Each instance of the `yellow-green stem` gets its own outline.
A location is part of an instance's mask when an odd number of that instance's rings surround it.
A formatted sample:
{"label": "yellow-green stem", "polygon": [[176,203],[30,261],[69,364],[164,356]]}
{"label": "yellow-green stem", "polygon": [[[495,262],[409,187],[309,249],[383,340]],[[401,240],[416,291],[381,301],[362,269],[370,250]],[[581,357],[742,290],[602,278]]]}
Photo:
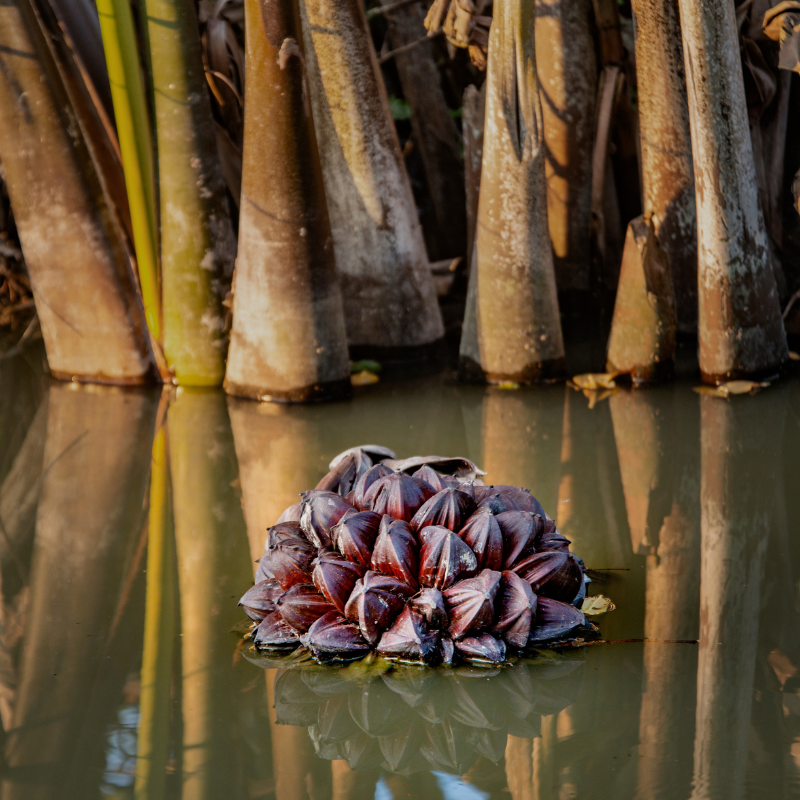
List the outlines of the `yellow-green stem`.
{"label": "yellow-green stem", "polygon": [[171,521],[169,495],[169,466],[167,460],[166,436],[163,429],[158,431],[153,444],[150,495],[144,642],[141,675],[140,720],[138,731],[138,743],[135,797],[150,800],[159,800],[165,793],[166,766],[169,755],[170,696],[176,616],[175,599],[175,549]]}
{"label": "yellow-green stem", "polygon": [[161,341],[161,304],[159,280],[153,149],[137,43],[129,0],[96,0],[110,84],[130,211],[139,276],[148,325],[153,336],[157,341]]}

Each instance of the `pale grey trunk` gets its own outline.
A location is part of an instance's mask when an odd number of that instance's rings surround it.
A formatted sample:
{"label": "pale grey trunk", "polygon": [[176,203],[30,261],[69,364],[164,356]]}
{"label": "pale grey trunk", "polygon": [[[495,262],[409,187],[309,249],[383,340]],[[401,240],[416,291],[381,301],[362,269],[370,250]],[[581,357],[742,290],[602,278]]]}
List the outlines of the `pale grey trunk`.
{"label": "pale grey trunk", "polygon": [[697,201],[699,362],[704,381],[714,381],[772,373],[789,358],[762,214],[758,204],[758,193],[746,107],[733,4],[725,0],[680,0],[681,17]]}
{"label": "pale grey trunk", "polygon": [[533,5],[519,0],[504,0],[495,6],[489,51],[483,161],[477,237],[477,267],[474,284],[479,359],[462,349],[462,360],[472,359],[474,370],[488,381],[511,380],[529,382],[555,377],[564,371],[564,351],[548,226],[542,117],[535,63],[534,32],[535,15]]}
{"label": "pale grey trunk", "polygon": [[543,113],[549,228],[553,248],[556,279],[559,291],[589,291],[591,250],[591,180],[597,77],[591,24],[592,14],[591,0],[536,0],[536,28],[537,74]]}
{"label": "pale grey trunk", "polygon": [[349,346],[353,347],[392,348],[425,345],[442,338],[444,331],[417,213],[360,0],[306,0],[302,4],[309,85],[336,256],[337,271],[342,291]]}
{"label": "pale grey trunk", "polygon": [[109,208],[93,162],[51,56],[28,4],[22,0],[0,6],[0,103],[6,111],[0,116],[0,156],[30,277],[51,371],[57,378],[125,384],[145,383],[156,377],[155,364],[132,263],[123,232]]}
{"label": "pale grey trunk", "polygon": [[693,335],[697,328],[697,229],[691,141],[678,4],[678,0],[634,0],[633,7],[636,17],[636,63],[644,206],[644,214],[651,214],[659,243],[668,254],[675,295],[678,331]]}

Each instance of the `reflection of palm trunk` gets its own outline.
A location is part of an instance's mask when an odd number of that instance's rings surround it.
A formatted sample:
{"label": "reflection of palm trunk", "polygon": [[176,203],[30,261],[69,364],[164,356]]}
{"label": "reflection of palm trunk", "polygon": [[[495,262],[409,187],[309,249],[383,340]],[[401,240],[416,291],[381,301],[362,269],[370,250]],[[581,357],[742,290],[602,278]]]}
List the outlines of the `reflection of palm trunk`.
{"label": "reflection of palm trunk", "polygon": [[314,487],[321,476],[320,466],[324,469],[326,465],[317,463],[314,456],[319,450],[318,427],[304,414],[296,414],[293,408],[277,405],[263,405],[229,398],[228,404],[239,466],[242,501],[250,545],[251,556],[254,560],[262,556],[268,527],[274,525],[282,512],[289,506],[300,501],[300,492]]}
{"label": "reflection of palm trunk", "polygon": [[156,435],[153,449],[150,490],[144,645],[142,660],[140,693],[136,782],[135,789],[137,798],[144,800],[159,800],[165,795],[166,765],[169,757],[170,703],[176,617],[175,550],[169,503],[169,466],[167,462],[166,436],[162,429]]}
{"label": "reflection of palm trunk", "polygon": [[481,430],[482,448],[482,468],[488,472],[487,481],[493,484],[508,484],[528,487],[550,516],[555,516],[557,507],[563,409],[564,387],[541,389],[537,395],[511,396],[507,393],[488,388],[484,396]]}
{"label": "reflection of palm trunk", "polygon": [[240,503],[231,485],[236,476],[236,459],[223,395],[184,388],[168,411],[170,456],[181,615],[183,738],[183,797],[187,800],[235,796],[240,788],[237,784],[237,743],[227,723],[240,699],[240,689],[230,668],[235,645],[229,629],[241,619],[235,602],[251,575],[247,561],[247,549]]}
{"label": "reflection of palm trunk", "polygon": [[45,771],[47,779],[33,786],[13,783],[5,787],[4,797],[87,796],[96,789],[95,765],[100,760],[110,713],[118,702],[122,684],[135,658],[136,635],[125,629],[123,610],[135,604],[131,598],[141,566],[135,562],[157,399],[151,394],[53,384],[50,391],[44,473],[38,507],[31,582],[29,621],[24,637],[18,702],[5,753],[10,767],[19,775]]}
{"label": "reflection of palm trunk", "polygon": [[293,726],[281,726],[276,721],[274,685],[276,670],[268,670],[266,674],[272,741],[272,754],[275,782],[275,792],[276,800],[328,800],[331,796],[332,778],[331,763],[316,757],[307,729]]}
{"label": "reflection of palm trunk", "polygon": [[762,574],[776,497],[774,480],[764,465],[777,463],[783,427],[783,396],[778,389],[762,395],[725,402],[713,398],[701,397],[701,529],[702,547],[701,572],[700,641],[697,686],[697,703],[694,760],[694,800],[716,797],[737,798],[743,796],[752,699]]}
{"label": "reflection of palm trunk", "polygon": [[373,770],[352,770],[346,760],[333,760],[331,764],[332,778],[332,788],[330,796],[331,800],[372,800],[375,796],[375,789],[376,783],[380,776],[380,772]]}
{"label": "reflection of palm trunk", "polygon": [[[668,452],[662,469],[676,471],[668,483],[673,506],[658,532],[657,541],[647,558],[645,638],[661,640],[683,640],[696,638],[699,597],[699,485],[698,410],[697,399],[684,392],[676,393],[672,429],[681,431],[680,439],[672,449],[666,444]],[[646,643],[644,650],[645,684],[640,715],[637,799],[685,798],[690,794],[691,774],[690,769],[695,696],[692,690],[696,674],[697,651],[693,645],[658,643]]]}

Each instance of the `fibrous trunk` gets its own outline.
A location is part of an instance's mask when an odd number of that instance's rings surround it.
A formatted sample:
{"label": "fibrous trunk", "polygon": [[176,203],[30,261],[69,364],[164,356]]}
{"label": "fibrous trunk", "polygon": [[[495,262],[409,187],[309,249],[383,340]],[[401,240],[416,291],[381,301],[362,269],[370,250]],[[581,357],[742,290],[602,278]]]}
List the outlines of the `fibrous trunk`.
{"label": "fibrous trunk", "polygon": [[703,379],[709,382],[772,373],[789,357],[762,214],[758,205],[756,177],[746,109],[733,6],[723,0],[680,0],[681,16],[697,202],[699,361]]}
{"label": "fibrous trunk", "polygon": [[633,9],[636,16],[636,60],[644,203],[644,212],[651,214],[658,242],[668,255],[675,296],[678,331],[694,335],[697,324],[697,230],[691,142],[679,14],[677,0],[634,0]]}
{"label": "fibrous trunk", "polygon": [[543,117],[549,229],[553,247],[555,272],[559,292],[588,292],[590,276],[591,187],[592,155],[597,78],[591,27],[591,0],[536,0],[536,65]]}
{"label": "fibrous trunk", "polygon": [[461,349],[462,365],[490,381],[511,380],[529,382],[554,377],[564,370],[564,352],[548,228],[544,141],[535,62],[533,5],[519,0],[505,0],[495,6],[489,53],[483,161],[477,235],[477,268],[471,291],[475,292],[477,347],[465,335]]}
{"label": "fibrous trunk", "polygon": [[305,0],[303,18],[311,99],[330,218],[349,343],[356,350],[411,347],[430,344],[443,337],[443,327],[417,214],[360,0]]}
{"label": "fibrous trunk", "polygon": [[348,356],[342,300],[336,278],[332,241],[311,110],[308,100],[299,18],[294,0],[281,0],[264,7],[256,0],[245,3],[248,95],[245,117],[242,194],[237,265],[234,286],[234,317],[225,383],[228,393],[258,398],[297,401],[344,395],[350,392]]}
{"label": "fibrous trunk", "polygon": [[158,168],[163,342],[165,355],[178,383],[197,386],[220,385],[224,375],[224,314],[221,304],[222,278],[232,276],[235,244],[219,162],[205,77],[194,3],[190,0],[146,0],[144,5],[147,18]]}
{"label": "fibrous trunk", "polygon": [[32,285],[51,371],[56,378],[139,385],[154,379],[156,371],[144,313],[123,231],[108,206],[106,196],[81,130],[73,115],[59,73],[29,5],[22,0],[0,7],[1,76],[0,81],[0,102],[5,110],[0,117],[0,148],[4,173]]}

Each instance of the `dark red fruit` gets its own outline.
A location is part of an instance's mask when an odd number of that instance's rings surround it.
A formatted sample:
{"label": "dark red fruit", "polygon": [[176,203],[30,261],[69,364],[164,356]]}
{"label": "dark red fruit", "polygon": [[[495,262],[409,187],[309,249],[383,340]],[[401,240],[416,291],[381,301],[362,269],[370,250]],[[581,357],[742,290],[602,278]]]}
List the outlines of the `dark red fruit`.
{"label": "dark red fruit", "polygon": [[287,541],[276,545],[270,549],[264,558],[268,558],[269,567],[283,590],[287,590],[296,584],[311,582],[311,570],[315,552],[312,547],[304,548],[297,545],[295,541]]}
{"label": "dark red fruit", "polygon": [[378,534],[381,517],[372,511],[358,511],[350,508],[331,532],[334,546],[348,559],[369,568],[375,542]]}
{"label": "dark red fruit", "polygon": [[494,617],[494,604],[501,579],[501,572],[485,569],[475,577],[462,580],[443,592],[445,604],[450,622],[449,633],[454,640],[459,640],[467,635],[490,627]]}
{"label": "dark red fruit", "polygon": [[312,574],[312,579],[314,584],[327,601],[331,603],[340,613],[344,613],[345,606],[356,583],[364,574],[366,570],[364,566],[345,559],[335,552],[321,553],[317,559]]}
{"label": "dark red fruit", "polygon": [[293,648],[298,646],[300,642],[297,632],[289,626],[277,611],[266,615],[259,625],[254,634],[254,642],[257,648]]}
{"label": "dark red fruit", "polygon": [[438,589],[430,588],[426,588],[421,590],[418,594],[410,599],[408,603],[409,607],[421,614],[429,628],[434,629],[446,630],[449,624],[449,622],[442,593]]}
{"label": "dark red fruit", "polygon": [[352,493],[352,501],[356,508],[361,509],[368,508],[368,503],[366,499],[366,494],[373,484],[386,477],[393,474],[393,470],[382,464],[376,464],[360,477],[354,486]]}
{"label": "dark red fruit", "polygon": [[528,489],[521,487],[506,485],[494,485],[493,492],[508,496],[517,504],[520,510],[531,512],[537,514],[544,519],[546,515],[540,503],[531,493]]}
{"label": "dark red fruit", "polygon": [[377,644],[382,634],[391,624],[405,605],[405,600],[413,591],[408,585],[392,577],[382,575],[369,570],[356,584],[345,607],[345,615],[347,619],[358,623],[363,636],[372,647]]}
{"label": "dark red fruit", "polygon": [[449,475],[444,475],[438,472],[428,465],[424,465],[412,474],[413,477],[426,482],[433,487],[436,492],[446,488],[455,488],[459,485],[457,479]]}
{"label": "dark red fruit", "polygon": [[452,488],[444,488],[426,501],[418,510],[411,521],[411,528],[418,531],[428,526],[439,525],[457,533],[476,508],[474,500],[465,493]]}
{"label": "dark red fruit", "polygon": [[537,608],[537,598],[527,581],[523,580],[520,576],[510,571],[503,572],[496,602],[497,616],[492,632],[501,636],[509,645],[521,649],[526,646]]}
{"label": "dark red fruit", "polygon": [[424,586],[436,588],[442,591],[462,578],[470,577],[477,572],[477,559],[467,544],[456,534],[446,528],[439,526],[428,526],[419,533],[422,544],[420,554],[419,581]]}
{"label": "dark red fruit", "polygon": [[331,545],[330,530],[342,517],[347,510],[353,507],[350,503],[337,494],[332,492],[312,490],[302,493],[303,507],[300,523],[303,531],[311,543],[318,548],[325,548]]}
{"label": "dark red fruit", "polygon": [[503,535],[503,569],[511,569],[518,561],[534,552],[536,541],[543,529],[543,518],[528,511],[508,511],[497,515],[496,518]]}
{"label": "dark red fruit", "polygon": [[570,604],[544,597],[539,597],[537,602],[536,619],[529,635],[529,644],[536,644],[564,637],[572,631],[586,623],[583,613]]}
{"label": "dark red fruit", "polygon": [[254,585],[243,595],[239,602],[245,612],[252,620],[260,622],[266,615],[276,610],[275,600],[283,592],[275,579],[267,579]]}
{"label": "dark red fruit", "polygon": [[429,662],[435,659],[437,653],[439,641],[439,632],[429,630],[422,616],[407,606],[401,613],[392,627],[383,634],[377,647],[377,651],[388,658],[396,658],[404,661],[421,662]]}
{"label": "dark red fruit", "polygon": [[547,518],[544,525],[544,529],[536,544],[537,551],[558,551],[568,553],[571,542],[558,531],[554,520]]}
{"label": "dark red fruit", "polygon": [[527,581],[536,594],[565,602],[572,602],[578,593],[583,583],[583,572],[578,562],[572,554],[554,551],[549,551],[535,554],[526,558],[514,566],[513,571]]}
{"label": "dark red fruit", "polygon": [[477,505],[480,508],[488,507],[494,514],[499,514],[508,511],[516,511],[520,510],[515,501],[507,494],[494,493],[487,496]]}
{"label": "dark red fruit", "polygon": [[334,609],[334,606],[319,593],[313,584],[299,584],[292,587],[277,600],[277,608],[284,620],[294,629],[301,632],[306,632],[317,619]]}
{"label": "dark red fruit", "polygon": [[418,585],[418,560],[416,539],[407,522],[400,520],[394,520],[385,514],[381,522],[378,537],[373,551],[371,563],[372,569],[383,574],[392,576],[406,583],[416,589]]}
{"label": "dark red fruit", "polygon": [[478,636],[465,638],[455,642],[455,648],[458,653],[467,660],[500,664],[505,660],[506,652],[505,642],[485,633]]}
{"label": "dark red fruit", "polygon": [[295,503],[284,510],[278,519],[275,525],[287,522],[297,522],[299,523],[302,510],[302,503]]}
{"label": "dark red fruit", "polygon": [[503,560],[503,537],[499,524],[490,508],[482,505],[469,519],[458,534],[473,551],[476,557],[479,569],[487,568],[497,570],[501,569]]}
{"label": "dark red fruit", "polygon": [[355,484],[362,475],[371,468],[372,462],[368,455],[360,448],[356,448],[349,453],[342,457],[320,481],[316,486],[316,490],[335,492],[344,497],[353,489]]}
{"label": "dark red fruit", "polygon": [[422,505],[436,493],[432,487],[424,481],[400,473],[393,473],[373,484],[365,495],[365,499],[370,509],[382,515],[387,514],[395,519],[410,521]]}
{"label": "dark red fruit", "polygon": [[362,636],[358,626],[350,622],[336,610],[329,612],[314,622],[303,639],[303,643],[319,658],[323,660],[333,659],[350,660],[361,657],[367,654],[371,648]]}

